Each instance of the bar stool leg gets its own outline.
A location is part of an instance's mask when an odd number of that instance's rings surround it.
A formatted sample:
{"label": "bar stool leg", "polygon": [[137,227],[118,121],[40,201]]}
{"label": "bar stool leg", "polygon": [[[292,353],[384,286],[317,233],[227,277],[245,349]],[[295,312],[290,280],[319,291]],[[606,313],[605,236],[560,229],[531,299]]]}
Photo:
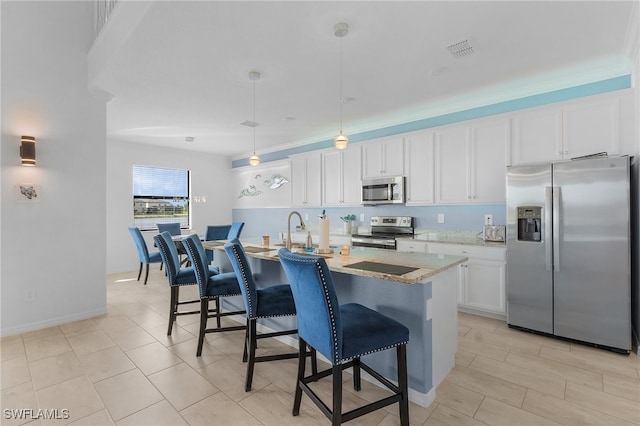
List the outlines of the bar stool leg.
{"label": "bar stool leg", "polygon": [[306,351],[307,347],[306,343],[302,338],[298,337],[299,344],[298,369],[297,375],[293,409],[292,414],[294,416],[298,416],[300,409],[302,394],[302,388],[300,384],[304,378],[306,363]]}
{"label": "bar stool leg", "polygon": [[402,426],[409,426],[409,410],[408,387],[407,367],[406,352],[406,345],[399,345],[397,348],[398,380],[398,386],[402,394],[402,398],[399,403],[400,421]]}
{"label": "bar stool leg", "polygon": [[196,355],[201,356],[206,327],[207,323],[208,315],[208,304],[209,300],[205,298],[206,299],[201,299],[200,322],[199,338],[198,343],[197,351]]}

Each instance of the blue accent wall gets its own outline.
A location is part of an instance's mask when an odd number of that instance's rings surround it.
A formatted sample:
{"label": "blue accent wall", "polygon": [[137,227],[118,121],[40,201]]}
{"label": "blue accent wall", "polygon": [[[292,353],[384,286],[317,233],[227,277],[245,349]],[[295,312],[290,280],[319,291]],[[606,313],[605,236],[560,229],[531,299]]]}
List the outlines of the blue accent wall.
{"label": "blue accent wall", "polygon": [[[630,88],[632,80],[630,74],[619,77],[529,96],[433,117],[423,119],[369,131],[349,136],[350,143],[356,143],[372,139],[455,123],[549,104]],[[260,154],[261,162],[267,162],[285,159],[290,155],[328,148],[333,145],[333,139],[329,139],[275,152]],[[248,158],[232,161],[232,168],[248,166]]]}
{"label": "blue accent wall", "polygon": [[[414,206],[392,205],[365,207],[360,206],[339,208],[326,208],[326,213],[330,221],[330,229],[339,231],[342,226],[341,216],[353,214],[359,219],[361,212],[365,214],[365,222],[361,223],[357,220],[354,224],[368,226],[370,216],[411,216],[415,218],[415,227],[439,230],[474,230],[481,231],[484,223],[484,214],[493,214],[494,225],[506,225],[506,207],[503,203],[497,205],[460,205]],[[318,229],[318,215],[322,212],[322,208],[305,209],[283,208],[273,208],[263,209],[233,209],[233,221],[245,221],[242,237],[247,238],[253,238],[268,234],[273,242],[277,241],[278,233],[287,229],[287,218],[289,213],[294,210],[299,211],[303,217],[308,214],[309,218],[307,225],[314,229]],[[441,213],[445,215],[445,224],[437,224],[437,216]],[[292,230],[298,223],[297,216],[292,218]]]}

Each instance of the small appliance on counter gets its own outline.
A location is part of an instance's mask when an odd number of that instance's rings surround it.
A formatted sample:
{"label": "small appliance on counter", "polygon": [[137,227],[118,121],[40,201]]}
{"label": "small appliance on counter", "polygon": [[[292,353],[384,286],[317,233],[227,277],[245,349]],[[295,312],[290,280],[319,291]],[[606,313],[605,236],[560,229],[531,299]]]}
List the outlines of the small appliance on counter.
{"label": "small appliance on counter", "polygon": [[489,242],[505,242],[506,230],[506,226],[502,225],[485,225],[483,231],[483,240]]}

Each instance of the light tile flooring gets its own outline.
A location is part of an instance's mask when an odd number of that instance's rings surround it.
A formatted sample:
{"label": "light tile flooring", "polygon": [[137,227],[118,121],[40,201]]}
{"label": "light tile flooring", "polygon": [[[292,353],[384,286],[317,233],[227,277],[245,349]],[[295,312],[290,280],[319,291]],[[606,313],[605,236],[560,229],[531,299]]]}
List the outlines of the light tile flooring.
{"label": "light tile flooring", "polygon": [[[107,278],[108,315],[6,338],[1,341],[1,425],[25,424],[124,425],[237,425],[330,424],[306,396],[299,417],[290,416],[296,360],[257,364],[252,393],[243,390],[245,366],[241,361],[243,331],[208,335],[202,357],[196,357],[197,316],[181,316],[171,336],[166,336],[169,291],[163,274],[153,267],[147,287],[135,280],[135,273],[117,274]],[[436,400],[427,409],[411,403],[410,412],[412,425],[640,425],[640,368],[638,355],[624,356],[509,329],[504,322],[461,313],[459,317],[459,348],[454,369],[437,389]],[[396,405],[365,416],[350,423],[364,425],[393,425],[399,423]],[[357,394],[346,382],[345,395],[347,408],[380,395],[384,391],[363,381],[363,390]],[[37,409],[58,409],[58,417],[70,417],[56,420],[10,420],[10,409],[31,409],[33,418],[40,414]],[[261,341],[261,351],[266,352],[284,347],[282,343]],[[326,380],[316,386],[327,397],[330,393],[330,383]]]}

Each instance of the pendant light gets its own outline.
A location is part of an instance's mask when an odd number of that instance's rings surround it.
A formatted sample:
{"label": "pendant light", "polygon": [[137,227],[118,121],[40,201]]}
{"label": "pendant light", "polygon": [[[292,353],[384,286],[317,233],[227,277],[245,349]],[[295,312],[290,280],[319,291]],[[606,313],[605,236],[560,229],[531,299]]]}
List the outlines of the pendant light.
{"label": "pendant light", "polygon": [[342,120],[343,98],[343,71],[342,60],[343,56],[342,47],[342,38],[348,34],[348,24],[344,23],[338,23],[334,25],[334,35],[340,39],[340,133],[334,139],[334,144],[335,148],[340,149],[346,149],[348,145],[349,140],[347,136],[343,134],[342,129]]}
{"label": "pendant light", "polygon": [[259,125],[255,120],[256,98],[255,91],[256,81],[260,79],[260,73],[255,71],[249,72],[249,80],[253,81],[253,120],[252,124],[253,130],[253,155],[249,159],[249,164],[252,166],[256,166],[260,164],[260,158],[256,154],[255,129]]}

